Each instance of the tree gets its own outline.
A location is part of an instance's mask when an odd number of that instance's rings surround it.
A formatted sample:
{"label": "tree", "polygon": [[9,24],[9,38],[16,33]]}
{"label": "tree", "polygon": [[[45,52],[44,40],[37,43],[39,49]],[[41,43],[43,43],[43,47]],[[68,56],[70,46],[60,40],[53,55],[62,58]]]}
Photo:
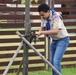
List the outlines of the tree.
{"label": "tree", "polygon": [[[39,0],[21,0],[21,3],[24,4],[25,3],[26,10],[24,11],[26,12],[25,21],[24,28],[25,26],[25,35],[28,34],[30,34],[31,30],[30,17],[30,3],[33,1],[37,2]],[[29,46],[28,48],[27,44],[23,43],[24,50],[23,53],[23,75],[28,75],[28,54]],[[30,37],[24,37],[29,41],[30,39]],[[18,0],[13,0],[13,2],[16,1]]]}
{"label": "tree", "polygon": [[[25,22],[24,26],[25,28],[25,35],[30,33],[31,29],[30,18],[30,1],[28,0],[26,0],[25,4],[26,8],[25,13],[26,11]],[[23,75],[28,75],[28,49],[29,51],[27,44],[24,43],[24,47],[23,58]],[[26,38],[29,42],[29,37],[27,37]]]}
{"label": "tree", "polygon": [[[24,27],[25,27],[25,36],[26,34],[30,34],[30,31],[31,31],[31,24],[30,24],[30,0],[21,0],[25,2],[26,10],[25,11],[26,12],[26,16],[25,16],[25,24],[24,24]],[[23,52],[23,75],[28,75],[28,50],[29,50],[29,47],[27,46],[27,44],[24,43],[24,52]],[[30,40],[30,37],[26,37],[26,38],[28,41]],[[35,1],[38,1],[38,0],[35,0]],[[32,2],[33,0],[31,0]],[[26,1],[26,2],[25,1]]]}
{"label": "tree", "polygon": [[[26,11],[25,22],[24,26],[25,28],[25,32],[24,36],[26,36],[26,34],[30,34],[31,30],[30,17],[30,5],[32,1],[38,2],[38,0],[21,0],[21,4],[24,4],[25,2],[25,10],[26,8],[25,13]],[[29,48],[27,44],[23,43],[24,50],[23,53],[23,75],[28,75],[28,52]],[[24,37],[29,41],[30,39],[30,37]],[[12,0],[12,2],[17,1],[19,0]]]}

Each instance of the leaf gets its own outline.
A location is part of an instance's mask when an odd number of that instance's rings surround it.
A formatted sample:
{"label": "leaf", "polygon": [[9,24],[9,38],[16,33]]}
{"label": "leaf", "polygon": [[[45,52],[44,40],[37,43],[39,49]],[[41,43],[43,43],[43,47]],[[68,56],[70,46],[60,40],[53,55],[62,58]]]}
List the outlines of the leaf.
{"label": "leaf", "polygon": [[[21,0],[21,4],[24,4],[26,1],[27,0]],[[30,0],[30,2],[35,1],[36,3],[40,0]]]}
{"label": "leaf", "polygon": [[25,0],[21,0],[21,4],[24,4],[25,2]]}
{"label": "leaf", "polygon": [[36,4],[39,0],[35,0]]}

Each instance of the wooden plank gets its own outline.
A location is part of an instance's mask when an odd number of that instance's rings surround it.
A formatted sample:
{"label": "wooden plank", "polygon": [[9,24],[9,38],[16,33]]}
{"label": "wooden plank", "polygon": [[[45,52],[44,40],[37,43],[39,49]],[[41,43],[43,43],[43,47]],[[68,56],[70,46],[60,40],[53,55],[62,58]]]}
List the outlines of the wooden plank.
{"label": "wooden plank", "polygon": [[[36,53],[32,52],[28,54],[30,55],[28,56],[32,56],[30,57],[34,56],[38,56]],[[39,52],[44,56],[45,56],[45,52]]]}
{"label": "wooden plank", "polygon": [[[7,66],[9,63],[10,62],[0,62],[0,66]],[[22,61],[14,61],[12,65],[20,65],[20,62]]]}
{"label": "wooden plank", "polygon": [[64,58],[63,57],[62,62],[72,61],[76,61],[76,57],[71,57],[69,58]]}
{"label": "wooden plank", "polygon": [[69,33],[75,33],[76,31],[76,29],[67,29]]}
{"label": "wooden plank", "polygon": [[64,8],[66,7],[62,7],[60,8],[55,8],[56,11],[61,12],[76,12],[75,8],[76,9],[75,7]]}
{"label": "wooden plank", "polygon": [[0,24],[0,28],[23,28],[24,27],[24,23],[7,23],[3,24],[4,23]]}
{"label": "wooden plank", "polygon": [[[25,10],[24,6],[23,8],[19,7],[19,8],[14,7],[10,8],[11,7],[7,8],[1,7],[3,8],[0,8],[1,13],[2,12],[6,12],[4,11],[11,12],[9,11],[14,12],[19,11],[24,12]],[[33,9],[32,7],[30,10]],[[36,9],[37,11],[37,8]]]}
{"label": "wooden plank", "polygon": [[68,47],[76,47],[76,43],[70,43]]}
{"label": "wooden plank", "polygon": [[41,59],[37,59],[35,60],[29,60],[29,64],[35,64],[42,63],[46,63]]}
{"label": "wooden plank", "polygon": [[[0,18],[0,20],[6,19],[7,20],[22,20],[20,19],[24,20],[25,18],[25,16],[23,15],[1,15]],[[35,19],[36,20],[41,19],[39,15],[30,15],[30,19]],[[12,16],[13,16],[13,17],[12,18]]]}
{"label": "wooden plank", "polygon": [[[15,13],[20,12],[25,12],[25,7],[21,7],[15,8],[17,7],[8,8],[2,7],[1,9],[0,7],[0,11],[3,12],[13,12]],[[30,11],[33,12],[37,12],[38,11],[37,7],[32,7],[34,8],[30,7]]]}
{"label": "wooden plank", "polygon": [[[27,70],[32,71],[43,70],[45,69],[45,66],[38,66],[40,67],[36,66],[38,67],[29,67],[29,69]],[[18,68],[14,68],[12,69],[11,69],[7,72],[9,73],[13,73],[17,72]],[[0,74],[2,74],[4,71],[5,70],[0,70]],[[21,71],[22,71],[22,70],[21,69]]]}
{"label": "wooden plank", "polygon": [[[0,31],[0,35],[16,35],[16,31],[6,31],[8,32],[4,31]],[[24,34],[24,31],[19,31],[23,34]]]}
{"label": "wooden plank", "polygon": [[[0,54],[0,58],[10,58],[15,54],[11,53],[9,54]],[[30,54],[29,52],[29,56],[33,57],[34,56],[38,56],[35,52],[31,52]],[[20,53],[16,56],[18,57],[22,57],[23,55],[23,53]],[[45,52],[40,52],[41,54],[45,56]]]}
{"label": "wooden plank", "polygon": [[55,0],[54,3],[57,4],[75,4],[76,2],[76,0]]}
{"label": "wooden plank", "polygon": [[[3,46],[5,47],[0,47],[0,51],[9,51],[16,50],[18,46]],[[22,48],[21,47],[21,49],[22,49]]]}
{"label": "wooden plank", "polygon": [[[7,23],[3,24],[4,23],[0,24],[0,28],[24,28],[24,23]],[[40,27],[41,23],[31,23],[31,27]]]}
{"label": "wooden plank", "polygon": [[38,71],[45,70],[45,66],[41,66],[39,67],[31,67],[30,66],[29,71]]}
{"label": "wooden plank", "polygon": [[[42,63],[46,63],[41,59],[37,59],[35,60],[29,60],[29,64],[35,64]],[[9,62],[0,62],[0,66],[2,67],[3,66],[7,66]],[[19,65],[20,65],[20,62],[22,61],[14,61],[12,65],[12,66]]]}
{"label": "wooden plank", "polygon": [[72,68],[76,67],[76,64],[63,64],[62,67],[65,68]]}
{"label": "wooden plank", "polygon": [[[8,50],[9,51],[16,50],[18,46],[3,46],[5,47],[0,47],[0,51],[7,51]],[[32,45],[37,49],[44,49],[45,45]],[[21,49],[23,49],[22,47]],[[30,49],[30,48],[29,47],[29,49]]]}
{"label": "wooden plank", "polygon": [[[44,61],[40,59],[36,59],[38,60],[29,60],[29,64],[33,64],[40,63],[44,63]],[[0,66],[7,66],[9,62],[2,62],[1,61]],[[22,61],[14,61],[12,65],[12,66],[15,65],[20,65],[20,62]]]}
{"label": "wooden plank", "polygon": [[76,19],[76,15],[62,15],[63,19]]}
{"label": "wooden plank", "polygon": [[64,22],[65,26],[76,26],[76,22]]}
{"label": "wooden plank", "polygon": [[11,38],[13,39],[0,39],[0,43],[12,43],[21,42],[21,39],[19,38],[13,38],[15,39]]}
{"label": "wooden plank", "polygon": [[67,51],[65,52],[66,56],[68,54],[76,54],[76,50],[69,50],[71,51]]}
{"label": "wooden plank", "polygon": [[[15,39],[11,38],[13,39],[0,39],[0,43],[14,43],[21,42],[21,39],[19,38],[13,38]],[[41,42],[45,40],[45,38],[39,38],[40,41],[35,41],[37,42]]]}
{"label": "wooden plank", "polygon": [[71,38],[70,36],[70,40],[76,40],[76,36],[72,36]]}

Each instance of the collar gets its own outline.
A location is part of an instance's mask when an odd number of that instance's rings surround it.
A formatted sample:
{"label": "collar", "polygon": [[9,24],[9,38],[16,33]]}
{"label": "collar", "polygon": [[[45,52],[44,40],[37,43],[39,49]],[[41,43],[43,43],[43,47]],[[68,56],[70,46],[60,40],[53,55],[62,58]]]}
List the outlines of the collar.
{"label": "collar", "polygon": [[52,11],[50,9],[50,15],[48,19],[50,22],[52,19]]}

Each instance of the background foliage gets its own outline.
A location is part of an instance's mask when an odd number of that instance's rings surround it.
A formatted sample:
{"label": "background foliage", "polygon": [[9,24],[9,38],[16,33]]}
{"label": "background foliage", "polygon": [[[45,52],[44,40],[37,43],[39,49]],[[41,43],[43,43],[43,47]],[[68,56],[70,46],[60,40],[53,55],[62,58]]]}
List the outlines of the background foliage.
{"label": "background foliage", "polygon": [[[26,1],[27,0],[21,0],[21,4],[24,4]],[[38,0],[30,0],[31,3],[33,1],[38,2]],[[12,0],[12,2],[17,1],[19,0]]]}

